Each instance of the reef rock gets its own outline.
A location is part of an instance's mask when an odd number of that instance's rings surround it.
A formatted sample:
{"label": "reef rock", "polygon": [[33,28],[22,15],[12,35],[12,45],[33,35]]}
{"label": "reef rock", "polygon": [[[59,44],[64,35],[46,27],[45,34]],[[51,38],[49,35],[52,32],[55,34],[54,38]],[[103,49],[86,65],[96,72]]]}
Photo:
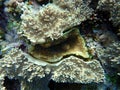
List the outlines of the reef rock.
{"label": "reef rock", "polygon": [[118,0],[99,0],[97,8],[100,10],[105,11],[111,12],[110,13],[110,21],[111,19],[113,23],[116,27],[118,25],[119,27],[120,23],[120,1]]}
{"label": "reef rock", "polygon": [[102,63],[105,67],[106,68],[111,68],[110,71],[112,68],[115,69],[113,73],[118,73],[119,75],[120,71],[120,67],[119,69],[120,65],[120,42],[118,41],[113,43],[112,43],[105,48],[97,48],[97,50],[98,56]]}

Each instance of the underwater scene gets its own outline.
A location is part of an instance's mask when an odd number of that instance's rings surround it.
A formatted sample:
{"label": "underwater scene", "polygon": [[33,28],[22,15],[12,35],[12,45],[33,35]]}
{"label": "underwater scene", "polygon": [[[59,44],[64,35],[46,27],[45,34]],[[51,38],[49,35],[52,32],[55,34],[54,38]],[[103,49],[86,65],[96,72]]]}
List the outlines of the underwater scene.
{"label": "underwater scene", "polygon": [[120,0],[0,0],[0,90],[120,90]]}

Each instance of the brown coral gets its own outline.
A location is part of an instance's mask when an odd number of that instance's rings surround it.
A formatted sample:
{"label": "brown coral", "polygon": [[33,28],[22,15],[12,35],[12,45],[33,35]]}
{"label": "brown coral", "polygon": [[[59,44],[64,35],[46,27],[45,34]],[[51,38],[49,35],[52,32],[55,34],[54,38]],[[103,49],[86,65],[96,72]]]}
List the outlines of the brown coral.
{"label": "brown coral", "polygon": [[72,29],[72,30],[69,34],[69,38],[63,42],[59,44],[55,45],[52,46],[48,48],[44,48],[39,45],[35,45],[32,50],[29,50],[29,53],[34,57],[40,60],[46,61],[51,63],[59,61],[64,57],[68,56],[73,55],[83,58],[89,58],[88,52],[86,47],[85,46],[85,42],[83,38],[79,35],[79,30],[77,29]]}

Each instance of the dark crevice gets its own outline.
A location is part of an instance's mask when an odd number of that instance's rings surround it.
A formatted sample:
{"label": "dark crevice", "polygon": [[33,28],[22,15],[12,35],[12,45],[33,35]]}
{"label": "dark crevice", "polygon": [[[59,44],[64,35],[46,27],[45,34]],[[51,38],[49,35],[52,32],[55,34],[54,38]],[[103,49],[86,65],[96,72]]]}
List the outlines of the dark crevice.
{"label": "dark crevice", "polygon": [[52,0],[36,0],[36,2],[40,5],[45,5],[49,3],[52,3]]}
{"label": "dark crevice", "polygon": [[98,1],[100,0],[92,0],[90,4],[88,5],[95,10],[98,4]]}
{"label": "dark crevice", "polygon": [[[117,34],[118,32],[117,31],[119,27],[117,25],[116,27],[114,26],[112,21],[109,20],[110,16],[110,12],[109,11],[105,11],[97,10],[96,13],[97,13],[97,17],[99,22],[101,21],[100,26],[101,24],[101,29],[108,29],[106,30],[110,31],[115,34],[118,38],[119,40],[119,36]],[[98,24],[99,24],[99,23],[98,22]],[[104,26],[103,27],[103,25],[104,25]]]}
{"label": "dark crevice", "polygon": [[1,2],[0,0],[0,28],[6,29],[5,28],[6,26],[8,21],[7,18],[7,16],[5,12],[4,11],[5,6],[4,5],[4,1],[6,0],[2,0]]}
{"label": "dark crevice", "polygon": [[85,61],[88,61],[89,59],[90,58],[85,58],[79,55],[74,54],[70,54],[68,55],[62,56],[64,57],[60,60],[62,60],[71,56],[74,56]]}
{"label": "dark crevice", "polygon": [[120,37],[117,35],[118,31],[116,30],[120,27],[115,27],[112,22],[112,21],[109,20],[110,16],[110,12],[108,11],[104,11],[98,10],[93,13],[96,13],[92,15],[91,18],[92,19],[89,19],[81,23],[79,27],[81,34],[88,36],[88,35],[92,35],[93,38],[95,35],[96,34],[92,31],[97,30],[99,33],[100,29],[101,31],[105,31],[106,30],[111,32],[117,36],[119,40]]}
{"label": "dark crevice", "polygon": [[52,80],[50,80],[49,85],[50,90],[97,90],[97,86],[100,84],[92,83],[88,84],[74,83],[58,83]]}
{"label": "dark crevice", "polygon": [[73,54],[68,54],[70,55],[66,55],[62,57],[59,61],[53,62],[47,62],[52,64],[57,63],[65,59],[71,57],[69,56],[73,56],[83,60],[83,61],[87,61],[86,62],[90,60],[89,58],[85,58],[79,55]]}
{"label": "dark crevice", "polygon": [[10,79],[7,77],[5,77],[4,84],[3,84],[6,89],[7,90],[21,90],[20,87],[20,83],[18,79]]}
{"label": "dark crevice", "polygon": [[[76,55],[75,53],[75,49],[77,52],[77,50],[83,53],[84,55],[84,50],[83,52],[81,51],[85,49],[82,48],[84,47],[80,45],[84,44],[78,40],[81,40],[80,38],[78,39],[78,37],[81,37],[77,35],[77,36],[73,34],[74,32],[71,34],[74,36],[68,37],[65,41],[58,43],[60,44],[52,45],[51,46],[46,48],[47,47],[43,47],[39,44],[37,44],[33,46],[32,45],[33,49],[29,50],[28,53],[33,57],[37,59],[45,60],[46,62],[51,63],[56,63],[62,60],[71,56],[74,56],[80,59],[84,59],[82,60],[86,61],[90,60],[88,58],[90,57],[87,57],[87,58],[82,55],[78,54],[80,55]],[[58,57],[62,57],[61,59],[53,62],[52,62],[47,59],[52,59],[54,57],[55,59],[55,56],[57,60]]]}

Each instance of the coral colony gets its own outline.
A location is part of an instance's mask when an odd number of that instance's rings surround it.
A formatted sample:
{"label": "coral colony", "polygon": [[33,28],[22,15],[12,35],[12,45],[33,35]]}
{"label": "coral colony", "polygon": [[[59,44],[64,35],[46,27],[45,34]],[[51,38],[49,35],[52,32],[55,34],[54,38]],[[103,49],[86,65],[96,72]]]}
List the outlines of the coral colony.
{"label": "coral colony", "polygon": [[[84,89],[86,90],[105,90],[109,89],[113,90],[113,88],[119,88],[119,84],[116,79],[120,77],[120,44],[119,40],[120,32],[119,26],[120,22],[120,4],[119,0],[98,0],[94,2],[94,0],[0,0],[0,8],[1,6],[0,13],[0,90],[54,90],[47,87],[51,80],[57,83],[69,83],[74,84],[72,83],[83,84],[92,84],[97,85],[101,84],[101,87],[98,86],[94,89],[91,86],[91,89]],[[15,85],[10,88],[9,84],[5,79],[13,80]],[[117,78],[112,79],[110,78],[116,76]],[[15,81],[18,80],[18,86]],[[105,16],[105,12],[109,14]],[[82,85],[80,90],[83,90]],[[115,69],[115,72],[111,71]],[[111,85],[116,85],[112,87]],[[77,89],[73,88],[75,90],[79,90]]]}

